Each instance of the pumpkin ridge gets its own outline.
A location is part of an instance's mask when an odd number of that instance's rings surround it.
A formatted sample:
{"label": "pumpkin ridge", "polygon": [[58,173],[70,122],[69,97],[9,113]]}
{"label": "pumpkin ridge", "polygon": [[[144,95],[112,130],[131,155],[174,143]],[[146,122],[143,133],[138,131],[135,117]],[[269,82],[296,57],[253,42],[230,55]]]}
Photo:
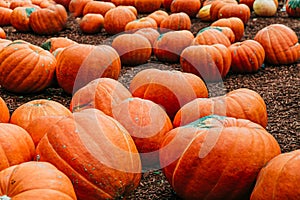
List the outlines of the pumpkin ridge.
{"label": "pumpkin ridge", "polygon": [[[101,191],[101,193],[106,194],[106,195],[111,197],[111,195],[107,193],[98,187],[93,183],[90,181],[85,177],[79,173],[68,163],[60,156],[53,146],[49,141],[47,134],[46,134],[41,141],[43,140],[44,144],[45,142],[47,146],[47,151],[51,150],[52,156],[51,161],[47,161],[49,162],[53,162],[53,157],[55,162],[57,165],[57,161],[61,163],[58,164],[62,165],[68,169],[65,170],[70,170],[75,173],[79,180],[80,179],[85,181],[85,183],[86,183],[93,188],[94,188],[98,191]],[[72,183],[74,186],[75,189],[74,180],[70,177],[69,177],[72,182]],[[60,119],[57,123],[62,120],[64,119]],[[60,170],[62,169],[57,168]],[[61,171],[64,172],[64,170]]]}

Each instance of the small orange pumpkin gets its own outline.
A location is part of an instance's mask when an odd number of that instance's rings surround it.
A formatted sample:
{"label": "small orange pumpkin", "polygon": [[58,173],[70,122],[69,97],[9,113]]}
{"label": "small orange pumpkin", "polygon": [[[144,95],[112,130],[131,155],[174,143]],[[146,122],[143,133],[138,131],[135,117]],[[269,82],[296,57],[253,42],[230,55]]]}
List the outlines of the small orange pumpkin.
{"label": "small orange pumpkin", "polygon": [[181,67],[184,72],[189,72],[201,77],[205,82],[216,82],[221,81],[226,76],[230,69],[231,61],[231,54],[227,47],[221,44],[215,44],[213,45],[196,45],[185,48],[182,52],[180,56],[180,61]]}
{"label": "small orange pumpkin", "polygon": [[233,5],[233,4],[237,5],[239,3],[235,0],[216,0],[212,1],[210,5],[211,5],[210,8],[210,15],[211,21],[217,21],[215,20],[219,19],[219,10],[224,6],[227,4]]}
{"label": "small orange pumpkin", "polygon": [[208,97],[208,92],[206,87],[204,83],[200,78],[195,75],[190,73],[186,73],[178,71],[162,70],[151,68],[153,69],[146,69],[139,72],[134,76],[130,84],[129,89],[133,96],[142,98],[150,100],[162,106],[163,106],[171,120],[172,120],[176,113],[183,105],[196,98],[203,97]]}
{"label": "small orange pumpkin", "polygon": [[250,9],[247,5],[243,4],[227,4],[223,6],[222,6],[218,13],[218,19],[225,18],[236,17],[240,18],[243,22],[245,24],[249,21],[251,13]]}
{"label": "small orange pumpkin", "polygon": [[166,32],[172,30],[190,30],[191,28],[191,20],[189,16],[185,13],[181,12],[179,13],[175,13],[171,14],[165,19],[160,23],[160,31],[162,32]]}
{"label": "small orange pumpkin", "polygon": [[136,20],[129,22],[125,27],[125,31],[126,31],[130,32],[135,31],[139,29],[146,28],[150,28],[157,29],[157,24],[155,20],[149,17],[144,17],[140,18]]}
{"label": "small orange pumpkin", "polygon": [[195,17],[201,7],[201,1],[199,0],[188,0],[190,1],[184,0],[173,0],[170,6],[170,9],[172,13],[184,12],[185,13],[191,18]]}
{"label": "small orange pumpkin", "polygon": [[83,33],[90,34],[92,34],[99,33],[104,26],[104,18],[101,14],[89,13],[85,15],[84,15],[80,21],[79,25],[80,29]]}
{"label": "small orange pumpkin", "polygon": [[111,9],[116,7],[113,3],[109,2],[95,1],[89,1],[84,7],[83,12],[83,16],[89,13],[102,14],[100,15],[105,16],[106,12]]}
{"label": "small orange pumpkin", "polygon": [[83,12],[84,8],[88,2],[94,1],[92,0],[71,0],[69,3],[68,8],[69,12],[76,18],[76,17],[80,17],[83,16]]}
{"label": "small orange pumpkin", "polygon": [[10,113],[8,107],[6,103],[3,99],[4,98],[0,97],[0,111],[1,109],[0,116],[0,123],[8,123],[10,118]]}
{"label": "small orange pumpkin", "polygon": [[19,164],[25,162],[30,161],[34,158],[35,148],[33,142],[28,132],[21,127],[14,124],[8,123],[0,123],[0,149],[1,147],[0,156],[0,171],[13,165]]}
{"label": "small orange pumpkin", "polygon": [[160,26],[161,22],[169,16],[170,15],[166,12],[162,10],[157,10],[147,16],[155,20],[157,24],[158,28]]}
{"label": "small orange pumpkin", "polygon": [[46,41],[42,43],[41,47],[46,50],[50,51],[51,53],[55,51],[55,50],[59,48],[63,48],[74,44],[76,44],[78,43],[66,37],[52,37],[46,40]]}
{"label": "small orange pumpkin", "polygon": [[128,89],[116,80],[109,78],[99,78],[92,81],[82,88],[77,91],[73,96],[71,101],[70,110],[76,112],[89,108],[95,108],[102,111],[107,115],[112,116],[112,111],[113,107],[118,105],[122,101],[128,98],[132,97],[132,96]]}

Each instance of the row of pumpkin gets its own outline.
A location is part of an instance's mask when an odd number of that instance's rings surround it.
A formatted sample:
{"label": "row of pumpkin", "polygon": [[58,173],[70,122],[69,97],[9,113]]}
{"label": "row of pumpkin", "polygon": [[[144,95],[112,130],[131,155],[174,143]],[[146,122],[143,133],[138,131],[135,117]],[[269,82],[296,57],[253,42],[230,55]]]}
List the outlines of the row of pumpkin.
{"label": "row of pumpkin", "polygon": [[[130,28],[136,28],[146,27],[179,30],[190,30],[191,18],[197,17],[204,21],[216,21],[217,19],[235,17],[240,18],[245,25],[250,18],[251,11],[254,1],[240,1],[239,3],[235,0],[228,0],[224,1],[216,0],[210,0],[204,1],[196,0],[188,1],[180,0],[164,2],[160,0],[152,1],[140,1],[142,0],[113,2],[86,0],[74,0],[70,1],[64,0],[59,0],[55,1],[49,0],[29,0],[23,1],[15,0],[7,1],[3,0],[0,3],[0,26],[12,25],[17,31],[26,32],[33,30],[37,34],[51,35],[59,32],[66,27],[68,15],[68,11],[75,17],[82,17],[79,21],[81,30],[85,33],[98,33],[104,27],[107,33],[112,34],[116,34],[125,31],[127,23],[131,23]],[[272,16],[277,12],[278,6],[278,0],[269,1],[261,0],[262,2],[258,3],[259,16]],[[299,2],[296,0],[291,0],[286,2],[287,11],[290,16],[296,17],[300,15],[299,8]],[[147,20],[143,18],[137,19],[138,13],[152,13],[147,16]],[[160,9],[163,4],[165,9],[171,11],[171,16],[166,12]],[[182,13],[182,15],[172,15],[176,13]]]}
{"label": "row of pumpkin", "polygon": [[0,196],[5,199],[17,197],[24,199],[36,198],[41,199],[83,199],[90,200],[123,198],[130,194],[139,184],[142,170],[162,168],[167,179],[177,195],[185,199],[206,199],[224,198],[236,199],[249,198],[253,200],[267,198],[296,199],[300,196],[298,188],[300,180],[298,170],[300,150],[282,154],[278,143],[274,137],[266,131],[267,121],[266,104],[258,93],[245,88],[234,90],[224,96],[209,98],[207,90],[200,78],[192,74],[175,71],[167,71],[155,69],[147,69],[138,73],[131,83],[129,90],[116,80],[108,78],[101,78],[94,80],[76,92],[72,98],[70,109],[55,101],[43,99],[33,100],[20,106],[10,115],[5,102],[0,98],[0,126],[1,166],[0,179],[3,183]]}

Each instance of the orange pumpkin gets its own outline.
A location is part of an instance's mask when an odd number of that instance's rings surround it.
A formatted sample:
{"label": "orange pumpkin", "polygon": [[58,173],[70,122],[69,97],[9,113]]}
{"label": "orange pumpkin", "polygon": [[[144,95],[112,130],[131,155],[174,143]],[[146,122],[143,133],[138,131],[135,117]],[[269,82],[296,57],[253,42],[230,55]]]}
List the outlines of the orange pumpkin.
{"label": "orange pumpkin", "polygon": [[89,1],[84,7],[83,12],[83,16],[89,13],[102,14],[100,15],[105,16],[106,12],[111,9],[116,7],[113,3],[109,2],[95,1]]}
{"label": "orange pumpkin", "polygon": [[221,31],[220,31],[221,29],[216,28],[212,27],[208,27],[200,30],[197,34],[192,43],[194,45],[209,45],[218,44],[222,44],[227,47],[228,47],[232,44],[231,43],[228,37]]}
{"label": "orange pumpkin", "polygon": [[23,32],[27,32],[31,30],[29,19],[30,16],[32,12],[33,12],[37,9],[33,7],[16,7],[12,12],[10,18],[10,24],[17,30]]}
{"label": "orange pumpkin", "polygon": [[111,44],[113,48],[117,51],[120,57],[122,66],[123,65],[127,65],[134,66],[146,63],[150,58],[152,52],[152,48],[151,44],[148,39],[143,36],[139,34],[123,34],[114,38],[112,44]]}
{"label": "orange pumpkin", "polygon": [[133,140],[128,132],[119,122],[96,109],[87,109],[79,112],[75,112],[73,117],[65,118],[56,122],[38,144],[36,152],[40,161],[46,161],[51,163],[68,176],[73,183],[76,195],[78,199],[92,200],[107,199],[113,199],[124,198],[138,186],[141,176],[141,163],[139,155]]}
{"label": "orange pumpkin", "polygon": [[134,7],[137,9],[138,13],[150,13],[155,11],[159,9],[160,9],[161,5],[161,0],[134,0]]}
{"label": "orange pumpkin", "polygon": [[227,4],[223,6],[222,6],[218,13],[218,19],[223,18],[237,17],[241,19],[245,25],[248,21],[249,21],[251,13],[250,9],[247,5],[243,4]]}
{"label": "orange pumpkin", "polygon": [[100,32],[104,25],[104,18],[101,14],[89,13],[85,15],[84,15],[80,21],[79,25],[80,29],[83,33],[89,34],[93,34],[98,33]]}
{"label": "orange pumpkin", "polygon": [[245,41],[233,43],[229,48],[229,49],[231,53],[232,60],[231,65],[231,69],[233,72],[242,73],[249,73],[259,71],[257,70],[261,68],[265,58],[265,52],[263,46],[258,42],[254,40],[243,40]]}
{"label": "orange pumpkin", "polygon": [[190,1],[182,0],[173,0],[170,6],[170,9],[172,13],[184,12],[185,13],[190,17],[192,18],[195,17],[201,7],[201,3],[200,0],[188,0]]}
{"label": "orange pumpkin", "polygon": [[112,116],[112,111],[113,107],[117,106],[120,102],[128,98],[132,97],[132,96],[128,89],[116,80],[108,78],[99,78],[92,81],[82,88],[77,91],[73,96],[71,101],[70,110],[76,112],[89,108],[95,108],[102,111],[107,115]]}
{"label": "orange pumpkin", "polygon": [[132,21],[136,20],[136,16],[129,8],[123,7],[117,7],[112,9],[111,9],[105,14],[104,19],[104,27],[107,33],[112,35],[125,31],[125,28],[128,23]]}
{"label": "orange pumpkin", "polygon": [[254,39],[262,45],[265,51],[266,56],[265,58],[268,63],[278,65],[291,64],[297,62],[300,58],[300,46],[298,42],[298,38],[295,32],[290,28],[285,25],[281,24],[272,24],[266,27],[265,27],[256,33]]}
{"label": "orange pumpkin", "polygon": [[237,118],[242,119],[246,119],[258,124],[259,124],[266,129],[268,118],[266,105],[262,97],[256,92],[252,90],[245,88],[241,88],[232,91],[223,96],[214,97],[210,98],[198,98],[188,103],[181,108],[176,114],[174,118],[173,123],[174,127],[183,126],[195,121],[200,118],[211,115],[217,115]]}
{"label": "orange pumpkin", "polygon": [[166,32],[172,30],[190,30],[191,28],[191,20],[189,16],[185,13],[181,12],[179,13],[175,13],[171,14],[165,19],[161,22],[160,27],[160,31],[162,32]]}
{"label": "orange pumpkin", "polygon": [[299,187],[300,181],[300,175],[298,169],[300,162],[300,149],[281,154],[275,157],[271,160],[263,167],[259,173],[256,184],[251,195],[250,200],[277,199],[287,199],[296,200],[300,195]]}
{"label": "orange pumpkin", "polygon": [[38,92],[43,90],[50,85],[53,80],[56,66],[56,60],[54,56],[49,52],[35,45],[28,43],[24,41],[14,41],[2,49],[0,56],[0,85],[7,90],[12,92],[19,93],[33,93]]}
{"label": "orange pumpkin", "polygon": [[166,12],[162,10],[157,10],[147,16],[155,20],[157,24],[158,28],[160,26],[161,22],[169,16],[170,15]]}
{"label": "orange pumpkin", "polygon": [[0,199],[16,199],[18,198],[23,200],[38,199],[40,200],[53,199],[77,200],[72,183],[68,177],[51,164],[46,162],[41,162],[29,161],[31,162],[26,162],[16,165],[10,167],[0,172],[0,178],[1,182],[0,189]]}
{"label": "orange pumpkin", "polygon": [[3,98],[0,97],[0,111],[1,109],[0,116],[0,123],[8,123],[10,118],[10,113],[8,107],[6,103],[3,99]]}
{"label": "orange pumpkin", "polygon": [[167,62],[174,63],[179,61],[179,58],[182,51],[191,44],[194,38],[193,34],[189,31],[185,30],[180,30],[182,31],[171,31],[160,35],[154,43],[153,48],[154,54],[158,60],[165,62]]}
{"label": "orange pumpkin", "polygon": [[140,18],[136,20],[129,22],[125,27],[125,31],[130,32],[136,31],[136,30],[144,28],[150,28],[157,29],[157,24],[155,20],[149,17],[143,17],[141,18]]}
{"label": "orange pumpkin", "polygon": [[25,103],[15,109],[11,116],[10,121],[10,123],[15,124],[27,130],[28,125],[34,120],[40,117],[45,116],[70,116],[71,114],[70,110],[68,109],[60,103],[52,100],[44,99],[39,99],[35,100],[32,100]]}
{"label": "orange pumpkin", "polygon": [[135,97],[126,99],[121,102],[113,108],[113,117],[125,127],[128,131],[132,137],[134,141],[138,151],[141,156],[143,168],[155,168],[159,167],[159,162],[158,151],[162,143],[162,141],[167,132],[172,129],[172,123],[170,119],[162,107],[155,103],[151,101]]}
{"label": "orange pumpkin", "polygon": [[211,24],[211,26],[227,27],[231,28],[235,35],[235,42],[236,42],[240,41],[244,34],[244,25],[243,21],[239,18],[235,17],[231,17],[229,18],[225,18],[219,19]]}
{"label": "orange pumpkin", "polygon": [[188,47],[183,50],[180,56],[180,61],[181,67],[184,72],[192,73],[196,75],[201,77],[205,82],[216,82],[221,81],[226,76],[230,69],[231,61],[231,54],[227,47],[221,44],[216,44],[212,45],[197,45]]}
{"label": "orange pumpkin", "polygon": [[248,120],[217,116],[215,115],[202,118],[185,126],[179,127],[171,130],[164,139],[160,152],[160,161],[164,173],[168,181],[178,196],[184,199],[249,199],[254,184],[258,173],[269,160],[280,154],[280,147],[276,139],[261,126]]}
{"label": "orange pumpkin", "polygon": [[36,118],[30,121],[26,129],[29,134],[31,137],[34,143],[35,147],[37,146],[39,142],[46,133],[50,130],[52,126],[60,120],[64,118],[64,117],[71,116],[71,112],[69,115],[48,115],[36,117]]}
{"label": "orange pumpkin", "polygon": [[74,44],[76,44],[78,43],[66,37],[52,37],[46,40],[46,41],[42,43],[41,47],[46,50],[50,51],[51,53],[55,51],[55,50],[59,48],[63,48]]}
{"label": "orange pumpkin", "polygon": [[34,156],[35,150],[35,148],[32,140],[28,132],[19,126],[13,124],[7,123],[0,123],[0,149],[1,147],[0,156],[1,161],[0,164],[0,171],[11,166],[32,160]]}
{"label": "orange pumpkin", "polygon": [[84,8],[88,2],[94,1],[92,0],[71,0],[69,3],[68,9],[71,14],[76,18],[76,17],[80,17],[83,16],[83,12]]}
{"label": "orange pumpkin", "polygon": [[146,69],[139,72],[134,76],[130,84],[129,89],[133,96],[142,98],[150,100],[162,106],[163,106],[171,120],[172,120],[176,113],[182,106],[196,98],[203,97],[208,97],[208,92],[206,87],[203,81],[198,77],[190,73],[185,73],[178,71],[160,70],[152,68],[154,69]]}
{"label": "orange pumpkin", "polygon": [[0,7],[0,26],[6,26],[10,25],[10,18],[12,11],[12,9],[3,7]]}
{"label": "orange pumpkin", "polygon": [[102,45],[94,46],[96,45],[79,44],[75,44],[64,48],[60,53],[57,59],[56,74],[57,79],[59,86],[63,88],[66,93],[71,94],[87,84],[91,81],[98,78],[103,77],[118,79],[120,73],[121,67],[121,63],[120,58],[118,54],[115,49],[110,46],[106,45]]}
{"label": "orange pumpkin", "polygon": [[211,21],[217,21],[215,20],[219,19],[219,10],[224,6],[227,4],[233,5],[234,4],[238,4],[236,0],[214,0],[216,1],[212,1],[210,5],[211,5],[210,8],[210,15]]}
{"label": "orange pumpkin", "polygon": [[34,11],[30,14],[29,21],[30,26],[35,33],[49,35],[57,33],[64,29],[66,25],[68,16],[66,10],[62,5],[58,4],[54,5],[52,5],[46,8],[38,9]]}

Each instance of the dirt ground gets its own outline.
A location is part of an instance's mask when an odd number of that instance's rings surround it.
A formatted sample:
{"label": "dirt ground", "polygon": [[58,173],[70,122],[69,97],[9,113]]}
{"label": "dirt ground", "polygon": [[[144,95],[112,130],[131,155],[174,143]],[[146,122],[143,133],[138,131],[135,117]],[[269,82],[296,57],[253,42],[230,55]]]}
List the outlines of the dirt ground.
{"label": "dirt ground", "polygon": [[[267,131],[276,138],[280,145],[282,152],[288,152],[300,148],[300,116],[299,112],[300,100],[300,62],[287,66],[278,66],[266,65],[256,73],[252,74],[237,74],[229,73],[222,84],[218,83],[208,84],[209,92],[210,96],[217,96],[242,87],[254,90],[260,94],[266,102],[268,114],[268,122]],[[161,170],[153,170],[144,172],[140,185],[127,199],[180,199],[175,194],[166,180]],[[20,105],[31,100],[43,98],[50,99],[57,101],[68,107],[70,102],[71,96],[64,93],[62,89],[57,87],[48,88],[41,93],[32,95],[16,95],[8,92],[0,87],[0,96],[8,103],[11,113]],[[276,23],[284,24],[293,29],[300,39],[300,19],[296,19],[288,18],[285,12],[278,11],[276,16],[268,18],[258,18],[252,13],[251,18],[245,28],[245,34],[242,40],[249,39],[253,39],[256,33],[265,26]],[[58,35],[54,35],[54,37],[65,36],[80,43],[99,45],[105,43],[110,36],[103,30],[100,34],[89,35],[82,34],[78,24],[74,18],[69,17],[67,28]],[[119,81],[128,87],[133,76],[138,72],[146,68],[153,67],[164,69],[175,69],[180,70],[180,64],[167,64],[163,65],[153,58],[146,65],[135,67],[127,67],[123,66],[121,75]],[[18,33],[14,28],[9,26],[4,28],[7,34],[7,39],[14,40],[21,39],[40,46],[50,36],[40,36],[33,34]],[[202,28],[211,24],[202,22],[197,19],[192,19],[193,24],[191,31],[195,34]],[[282,2],[280,2],[279,11],[282,6]]]}

